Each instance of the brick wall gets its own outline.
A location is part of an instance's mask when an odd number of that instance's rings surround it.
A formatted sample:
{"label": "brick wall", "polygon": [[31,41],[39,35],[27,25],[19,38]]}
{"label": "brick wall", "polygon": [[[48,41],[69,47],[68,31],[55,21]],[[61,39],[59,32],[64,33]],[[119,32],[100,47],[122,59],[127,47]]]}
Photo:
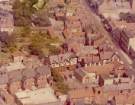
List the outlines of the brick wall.
{"label": "brick wall", "polygon": [[36,84],[38,88],[42,88],[46,86],[47,82],[47,77],[44,75],[37,77],[36,80]]}
{"label": "brick wall", "polygon": [[6,92],[7,88],[7,84],[1,84],[0,86],[0,90],[5,90]]}
{"label": "brick wall", "polygon": [[15,82],[9,83],[8,87],[8,91],[12,94],[13,94],[19,90],[20,88],[21,90],[21,81],[17,81]]}
{"label": "brick wall", "polygon": [[33,86],[35,86],[35,79],[33,78],[28,78],[30,79],[25,79],[23,82],[23,89],[32,89]]}

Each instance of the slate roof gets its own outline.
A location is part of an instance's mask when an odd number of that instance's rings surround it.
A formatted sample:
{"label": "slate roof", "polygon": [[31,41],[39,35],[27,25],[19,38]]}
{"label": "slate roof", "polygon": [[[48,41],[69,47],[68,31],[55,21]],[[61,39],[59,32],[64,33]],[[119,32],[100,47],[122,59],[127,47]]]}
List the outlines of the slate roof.
{"label": "slate roof", "polygon": [[22,72],[23,78],[23,79],[27,79],[35,77],[36,73],[34,69],[27,69]]}
{"label": "slate roof", "polygon": [[57,64],[66,62],[70,62],[70,59],[74,57],[74,54],[72,53],[64,53],[66,54],[53,55],[48,58],[50,58],[50,62],[51,64],[55,64],[56,63]]}
{"label": "slate roof", "polygon": [[6,32],[0,32],[0,41],[6,43],[7,43],[8,39],[8,33]]}
{"label": "slate roof", "polygon": [[71,99],[82,99],[87,97],[94,96],[94,92],[92,88],[88,88],[88,89],[83,88],[81,89],[77,89],[69,91],[68,94],[69,95]]}
{"label": "slate roof", "polygon": [[114,54],[114,52],[112,51],[104,51],[106,52],[101,52],[100,55],[101,60],[108,60],[112,58]]}
{"label": "slate roof", "polygon": [[23,80],[22,79],[22,70],[18,70],[9,72],[8,73],[9,82],[14,82]]}
{"label": "slate roof", "polygon": [[5,67],[1,67],[0,70],[0,84],[4,84],[8,83],[8,77]]}
{"label": "slate roof", "polygon": [[44,66],[39,67],[35,70],[38,74],[43,75],[51,75],[51,71],[49,66],[46,65]]}
{"label": "slate roof", "polygon": [[80,99],[76,101],[75,104],[76,105],[85,105],[85,103],[83,99]]}
{"label": "slate roof", "polygon": [[86,73],[83,69],[84,68],[78,68],[80,69],[76,69],[75,72],[77,74],[82,77],[83,77],[87,74]]}

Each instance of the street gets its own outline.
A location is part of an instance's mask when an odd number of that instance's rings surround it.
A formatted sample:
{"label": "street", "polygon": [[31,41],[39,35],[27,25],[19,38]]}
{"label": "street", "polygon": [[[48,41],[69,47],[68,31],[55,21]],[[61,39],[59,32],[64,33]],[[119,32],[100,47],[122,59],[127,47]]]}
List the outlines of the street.
{"label": "street", "polygon": [[[109,32],[105,29],[107,34],[104,34],[106,38],[107,37],[111,42],[112,40],[112,43],[114,47],[115,52],[118,53],[119,56],[121,60],[122,60],[126,67],[127,71],[128,74],[131,75],[135,75],[135,67],[133,65],[133,61],[120,47],[116,42],[116,41],[113,40],[111,34],[111,32]],[[91,8],[89,4],[86,0],[80,0],[80,1],[84,6],[84,7],[88,8],[86,9],[90,11],[91,14],[91,11],[92,13]],[[93,12],[93,14],[97,15],[99,18],[101,22],[101,20],[100,16],[99,16],[95,13]],[[104,25],[102,22],[103,26],[104,26]]]}

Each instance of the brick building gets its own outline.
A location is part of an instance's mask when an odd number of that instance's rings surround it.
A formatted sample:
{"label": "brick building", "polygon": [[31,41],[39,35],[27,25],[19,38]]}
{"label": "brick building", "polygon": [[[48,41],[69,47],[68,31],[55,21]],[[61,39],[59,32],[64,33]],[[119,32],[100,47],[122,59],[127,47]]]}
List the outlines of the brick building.
{"label": "brick building", "polygon": [[36,69],[36,78],[35,76],[36,81],[37,82],[35,82],[37,87],[40,88],[42,88],[46,86],[49,82],[50,81],[48,81],[51,76],[51,74],[50,67],[46,66],[42,66]]}
{"label": "brick building", "polygon": [[27,69],[23,71],[22,74],[23,75],[22,80],[22,85],[23,89],[31,89],[29,90],[33,89],[34,86],[35,88],[35,79],[36,71],[35,73],[34,69]]}
{"label": "brick building", "polygon": [[0,70],[0,89],[5,90],[7,90],[8,77],[5,67],[1,67]]}
{"label": "brick building", "polygon": [[8,85],[8,91],[12,94],[13,94],[22,89],[22,82],[21,84],[22,76],[22,70],[18,70],[16,71],[8,72],[8,76],[9,80]]}

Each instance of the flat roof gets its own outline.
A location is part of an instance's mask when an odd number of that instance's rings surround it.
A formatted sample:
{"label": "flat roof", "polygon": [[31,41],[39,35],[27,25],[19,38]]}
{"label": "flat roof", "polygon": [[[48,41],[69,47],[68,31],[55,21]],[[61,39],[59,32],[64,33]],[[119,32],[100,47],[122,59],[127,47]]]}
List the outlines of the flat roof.
{"label": "flat roof", "polygon": [[20,102],[24,105],[33,104],[37,105],[35,104],[42,104],[58,102],[58,100],[54,94],[54,90],[49,86],[48,86],[45,88],[34,90],[27,90],[19,92],[18,92],[15,94],[18,99],[19,101],[20,99]]}
{"label": "flat roof", "polygon": [[9,63],[8,67],[7,65],[6,68],[8,72],[21,69],[24,69],[26,67],[22,64],[24,63],[18,62],[12,62],[14,63]]}
{"label": "flat roof", "polygon": [[134,38],[135,36],[135,31],[130,29],[124,29],[124,32],[128,38]]}

